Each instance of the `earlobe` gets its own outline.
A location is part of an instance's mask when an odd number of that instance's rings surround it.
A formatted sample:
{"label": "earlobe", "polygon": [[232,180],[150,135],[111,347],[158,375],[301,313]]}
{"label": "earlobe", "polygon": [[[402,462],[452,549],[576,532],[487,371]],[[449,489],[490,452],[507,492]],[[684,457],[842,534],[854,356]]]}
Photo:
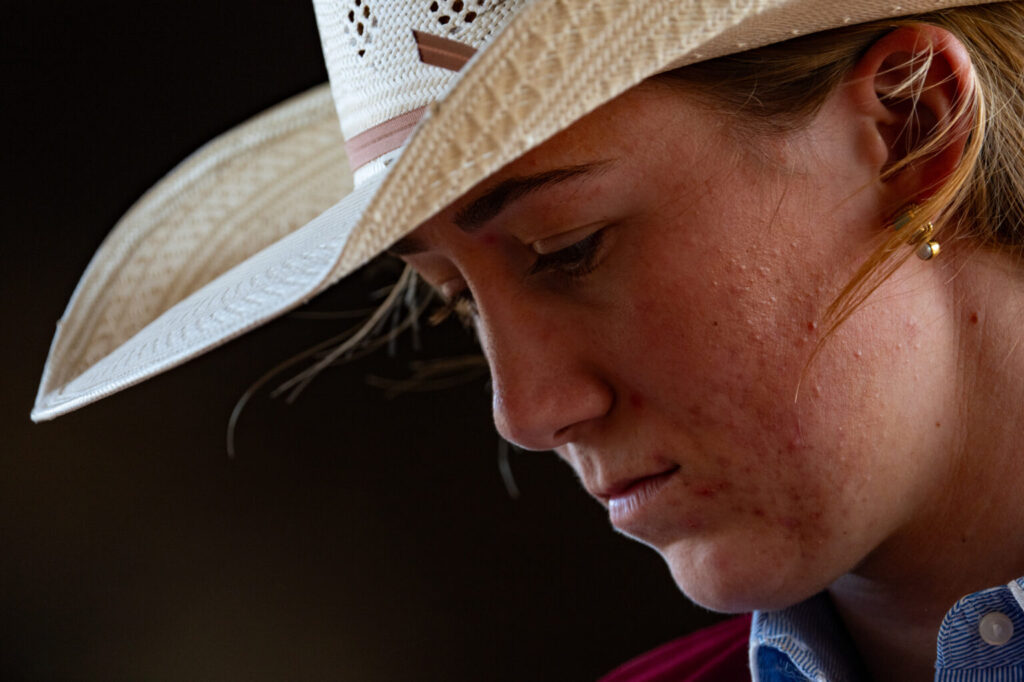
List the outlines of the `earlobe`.
{"label": "earlobe", "polygon": [[856,105],[872,119],[877,140],[885,148],[886,158],[880,167],[880,179],[891,195],[894,205],[923,201],[936,192],[951,176],[959,164],[973,125],[973,73],[969,55],[958,39],[946,30],[931,25],[911,24],[896,29],[874,43],[855,66],[849,86]]}

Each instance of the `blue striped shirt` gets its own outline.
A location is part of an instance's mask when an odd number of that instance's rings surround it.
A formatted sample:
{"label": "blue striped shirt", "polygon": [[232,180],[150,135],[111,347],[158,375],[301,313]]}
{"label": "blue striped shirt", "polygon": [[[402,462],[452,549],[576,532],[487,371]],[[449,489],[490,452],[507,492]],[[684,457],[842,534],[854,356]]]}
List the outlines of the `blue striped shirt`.
{"label": "blue striped shirt", "polygon": [[[791,608],[772,612],[755,612],[751,629],[750,662],[754,682],[853,682],[868,678],[854,647],[827,595],[823,593]],[[947,613],[938,631],[935,682],[1024,682],[1024,576],[1006,585],[977,592],[960,599]]]}

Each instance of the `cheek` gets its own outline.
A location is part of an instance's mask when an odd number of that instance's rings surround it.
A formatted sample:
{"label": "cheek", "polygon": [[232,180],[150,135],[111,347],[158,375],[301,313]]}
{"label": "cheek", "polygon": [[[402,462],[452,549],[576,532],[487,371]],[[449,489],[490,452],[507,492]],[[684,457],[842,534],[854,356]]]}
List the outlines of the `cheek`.
{"label": "cheek", "polygon": [[[786,284],[785,271],[767,259],[754,266],[714,245],[702,245],[702,257],[680,259],[693,265],[664,277],[674,263],[652,257],[628,294],[634,301],[618,356],[634,358],[623,372],[631,414],[650,427],[660,446],[683,457],[687,468],[674,512],[652,536],[666,540],[654,543],[674,567],[689,575],[739,576],[726,590],[742,591],[751,552],[778,567],[780,584],[765,587],[772,594],[793,596],[803,586],[823,587],[822,576],[834,577],[856,559],[845,551],[852,515],[863,497],[864,463],[847,453],[856,449],[833,415],[842,413],[812,380],[800,401],[795,400],[798,381],[818,337],[810,295]],[[697,532],[722,533],[714,543],[681,544],[678,558],[671,539],[677,535],[677,523]],[[689,594],[707,605],[719,597],[694,595],[702,585],[681,585]]]}
{"label": "cheek", "polygon": [[751,267],[740,259],[710,250],[689,261],[695,267],[678,270],[669,277],[652,275],[667,272],[672,262],[652,263],[628,295],[633,301],[627,314],[628,339],[622,346],[643,349],[642,364],[633,376],[658,388],[634,391],[640,395],[661,396],[665,407],[687,409],[689,418],[700,421],[717,420],[729,425],[738,412],[764,426],[778,423],[780,403],[796,394],[797,380],[818,336],[811,315],[797,293],[773,281],[769,266]]}

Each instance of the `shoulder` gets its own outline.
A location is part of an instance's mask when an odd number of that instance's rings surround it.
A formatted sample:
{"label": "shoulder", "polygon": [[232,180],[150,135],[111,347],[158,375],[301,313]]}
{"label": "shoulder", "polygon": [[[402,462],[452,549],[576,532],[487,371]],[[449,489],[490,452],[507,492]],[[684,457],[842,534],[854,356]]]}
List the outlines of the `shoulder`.
{"label": "shoulder", "polygon": [[601,678],[600,682],[684,682],[750,680],[748,661],[748,645],[751,623],[750,614],[731,619],[667,643],[624,664]]}

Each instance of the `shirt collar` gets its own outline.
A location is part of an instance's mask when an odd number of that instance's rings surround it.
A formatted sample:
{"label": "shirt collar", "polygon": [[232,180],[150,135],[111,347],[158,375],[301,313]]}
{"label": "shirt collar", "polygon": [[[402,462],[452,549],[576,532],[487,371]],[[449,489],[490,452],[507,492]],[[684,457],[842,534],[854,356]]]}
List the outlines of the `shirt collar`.
{"label": "shirt collar", "polygon": [[783,610],[754,612],[752,623],[750,643],[750,660],[753,682],[803,682],[808,681],[851,682],[865,678],[855,649],[827,594],[823,592],[810,599]]}
{"label": "shirt collar", "polygon": [[[804,602],[783,610],[753,613],[750,642],[750,665],[754,682],[847,682],[866,678],[860,659],[827,594],[821,593]],[[971,680],[1024,679],[1024,576],[1008,584],[974,593],[959,600],[945,616],[937,637],[936,682]],[[1007,622],[1013,633],[1005,643],[995,644],[986,641],[982,634],[984,628],[997,632],[1006,632]]]}

